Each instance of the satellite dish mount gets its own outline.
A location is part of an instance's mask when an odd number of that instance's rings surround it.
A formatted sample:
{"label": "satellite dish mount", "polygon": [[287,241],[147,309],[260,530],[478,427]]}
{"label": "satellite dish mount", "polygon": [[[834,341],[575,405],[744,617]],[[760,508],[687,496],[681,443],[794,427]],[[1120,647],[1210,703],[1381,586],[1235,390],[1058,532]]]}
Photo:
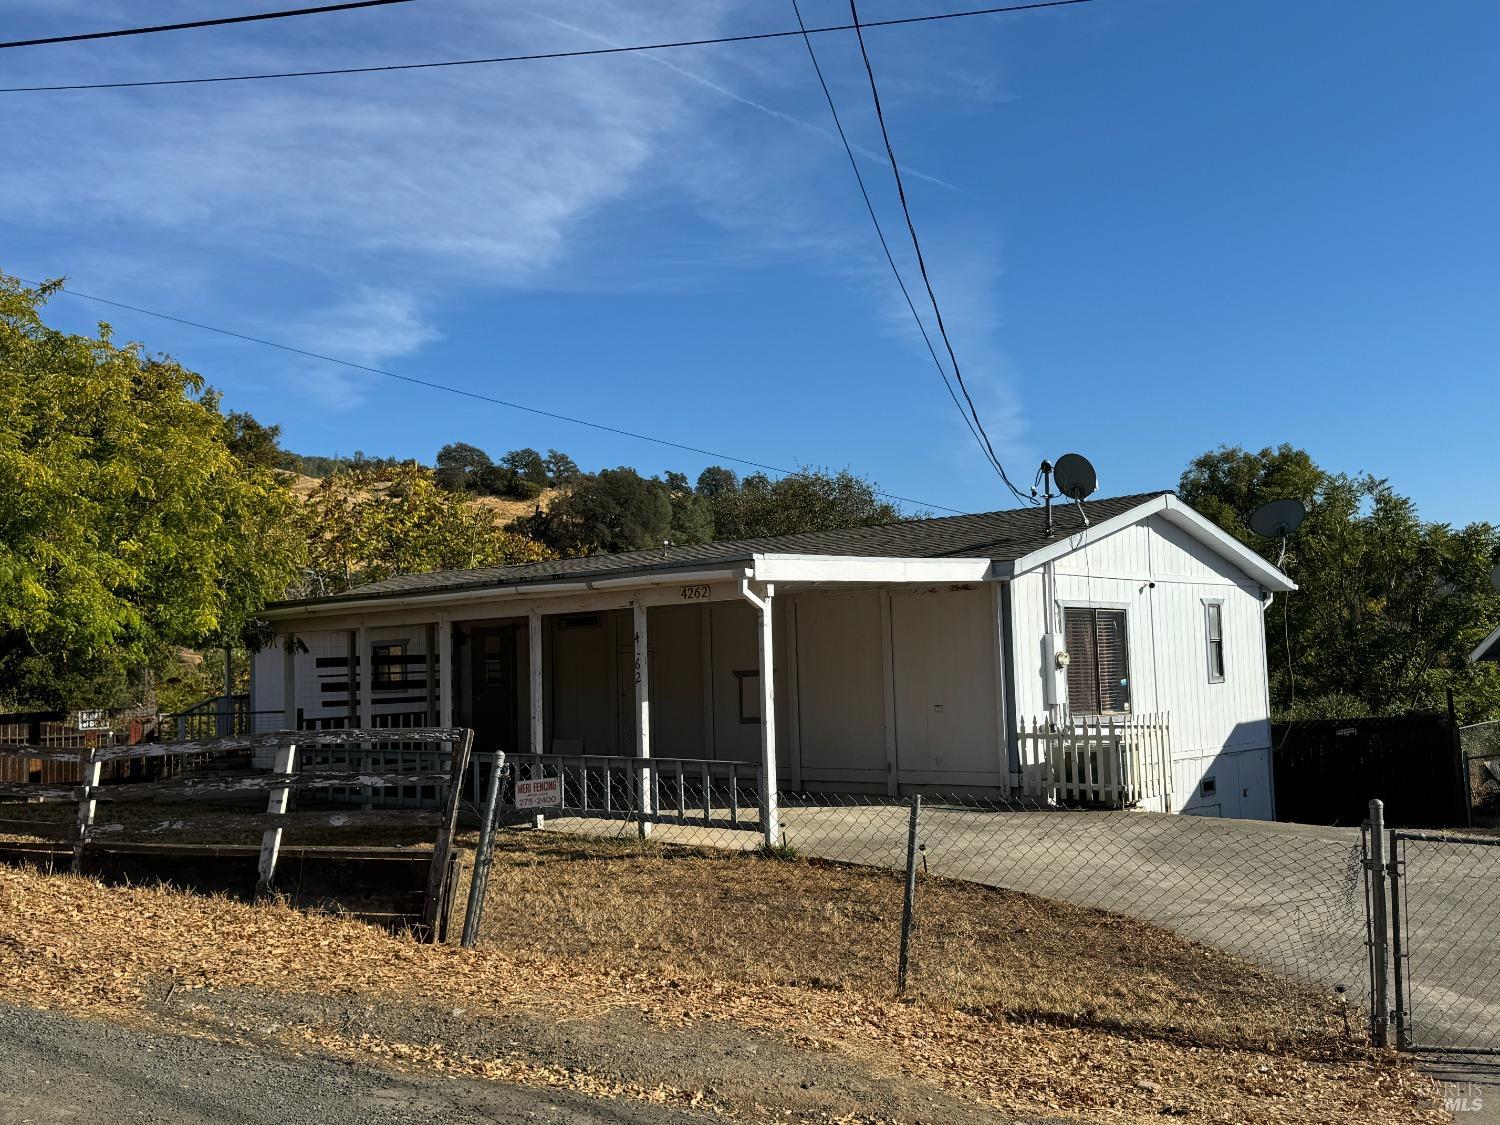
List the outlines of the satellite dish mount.
{"label": "satellite dish mount", "polygon": [[1097,474],[1091,463],[1080,454],[1066,453],[1054,462],[1042,461],[1039,474],[1043,482],[1046,519],[1046,536],[1051,537],[1055,532],[1052,509],[1053,492],[1052,487],[1055,480],[1058,495],[1076,502],[1084,528],[1090,526],[1082,501],[1097,489]]}
{"label": "satellite dish mount", "polygon": [[1251,531],[1265,538],[1281,538],[1281,549],[1276,566],[1280,569],[1286,556],[1289,536],[1296,531],[1305,518],[1308,511],[1302,501],[1294,498],[1286,498],[1267,502],[1261,506],[1250,516],[1249,525]]}

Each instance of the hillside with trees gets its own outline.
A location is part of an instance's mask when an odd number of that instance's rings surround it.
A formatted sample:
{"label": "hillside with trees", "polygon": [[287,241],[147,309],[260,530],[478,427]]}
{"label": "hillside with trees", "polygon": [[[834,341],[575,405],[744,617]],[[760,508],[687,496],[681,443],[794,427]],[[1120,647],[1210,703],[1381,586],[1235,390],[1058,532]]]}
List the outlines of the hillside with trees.
{"label": "hillside with trees", "polygon": [[[429,466],[396,457],[298,455],[281,448],[279,429],[223,405],[201,376],[136,344],[118,345],[106,323],[91,337],[49,329],[40,315],[55,285],[32,289],[0,274],[0,710],[132,705],[173,709],[216,690],[218,661],[201,654],[229,648],[243,674],[246,653],[267,639],[261,612],[269,601],[332,594],[399,573],[502,565],[559,557],[882,523],[908,516],[882,499],[874,483],[848,472],[809,468],[778,479],[710,465],[693,479],[678,471],[650,477],[624,466],[587,472],[566,452],[523,448],[492,454],[467,441],[444,445]],[[1193,460],[1178,483],[1182,498],[1274,563],[1281,545],[1249,534],[1248,515],[1269,498],[1300,497],[1311,513],[1290,543],[1285,567],[1301,588],[1267,610],[1272,709],[1285,716],[1346,716],[1442,709],[1450,689],[1463,719],[1500,717],[1500,667],[1470,667],[1465,656],[1500,619],[1488,572],[1500,556],[1500,531],[1485,522],[1458,528],[1421,520],[1413,503],[1384,479],[1325,471],[1305,451],[1286,446],[1257,452],[1223,446]]]}

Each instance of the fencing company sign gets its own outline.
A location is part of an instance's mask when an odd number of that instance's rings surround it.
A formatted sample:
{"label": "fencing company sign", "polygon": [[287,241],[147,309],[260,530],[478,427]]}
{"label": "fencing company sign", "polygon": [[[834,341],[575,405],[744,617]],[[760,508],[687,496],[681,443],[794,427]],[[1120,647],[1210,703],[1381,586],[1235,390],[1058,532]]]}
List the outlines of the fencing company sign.
{"label": "fencing company sign", "polygon": [[560,777],[547,778],[519,779],[515,782],[515,807],[519,809],[552,808],[562,805],[562,782]]}

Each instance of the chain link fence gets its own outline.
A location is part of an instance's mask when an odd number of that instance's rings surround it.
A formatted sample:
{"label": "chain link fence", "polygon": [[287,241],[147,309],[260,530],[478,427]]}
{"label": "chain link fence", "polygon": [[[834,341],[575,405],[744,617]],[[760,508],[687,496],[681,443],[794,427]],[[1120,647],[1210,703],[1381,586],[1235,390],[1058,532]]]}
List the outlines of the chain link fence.
{"label": "chain link fence", "polygon": [[[779,795],[776,844],[765,842],[754,779],[693,772],[696,765],[654,760],[645,779],[632,759],[599,767],[562,770],[563,803],[550,808],[516,808],[516,778],[502,785],[502,812],[479,941],[580,957],[615,953],[779,983],[895,988],[908,952],[907,987],[915,994],[1036,1019],[1078,1018],[1214,1043],[1269,1042],[1308,1035],[1308,1010],[1320,1012],[1319,1034],[1362,1035],[1370,983],[1360,830],[1077,808],[933,793],[917,799],[804,793]],[[1223,1000],[1214,1013],[1190,1010],[1187,992],[1207,987]],[[1071,966],[1066,981],[1026,971],[1045,952],[1047,963]],[[1155,983],[1143,993],[1138,984],[1138,968]],[[903,941],[903,913],[912,921]]]}
{"label": "chain link fence", "polygon": [[1458,731],[1461,753],[1467,781],[1471,824],[1486,826],[1500,825],[1500,719],[1460,727]]}
{"label": "chain link fence", "polygon": [[1391,834],[1393,868],[1390,883],[1395,912],[1391,927],[1395,939],[1393,1011],[1399,1042],[1410,1049],[1459,1054],[1500,1054],[1500,901],[1494,890],[1500,883],[1500,837],[1397,830]]}

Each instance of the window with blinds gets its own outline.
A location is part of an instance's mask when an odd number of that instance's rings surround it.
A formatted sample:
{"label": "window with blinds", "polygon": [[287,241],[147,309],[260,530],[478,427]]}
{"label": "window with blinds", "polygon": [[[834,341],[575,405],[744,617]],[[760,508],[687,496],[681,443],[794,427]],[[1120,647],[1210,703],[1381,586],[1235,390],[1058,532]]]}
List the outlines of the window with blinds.
{"label": "window with blinds", "polygon": [[1078,714],[1128,712],[1130,708],[1129,661],[1125,611],[1116,609],[1068,608],[1064,611],[1065,644],[1070,660],[1067,670],[1069,710]]}

